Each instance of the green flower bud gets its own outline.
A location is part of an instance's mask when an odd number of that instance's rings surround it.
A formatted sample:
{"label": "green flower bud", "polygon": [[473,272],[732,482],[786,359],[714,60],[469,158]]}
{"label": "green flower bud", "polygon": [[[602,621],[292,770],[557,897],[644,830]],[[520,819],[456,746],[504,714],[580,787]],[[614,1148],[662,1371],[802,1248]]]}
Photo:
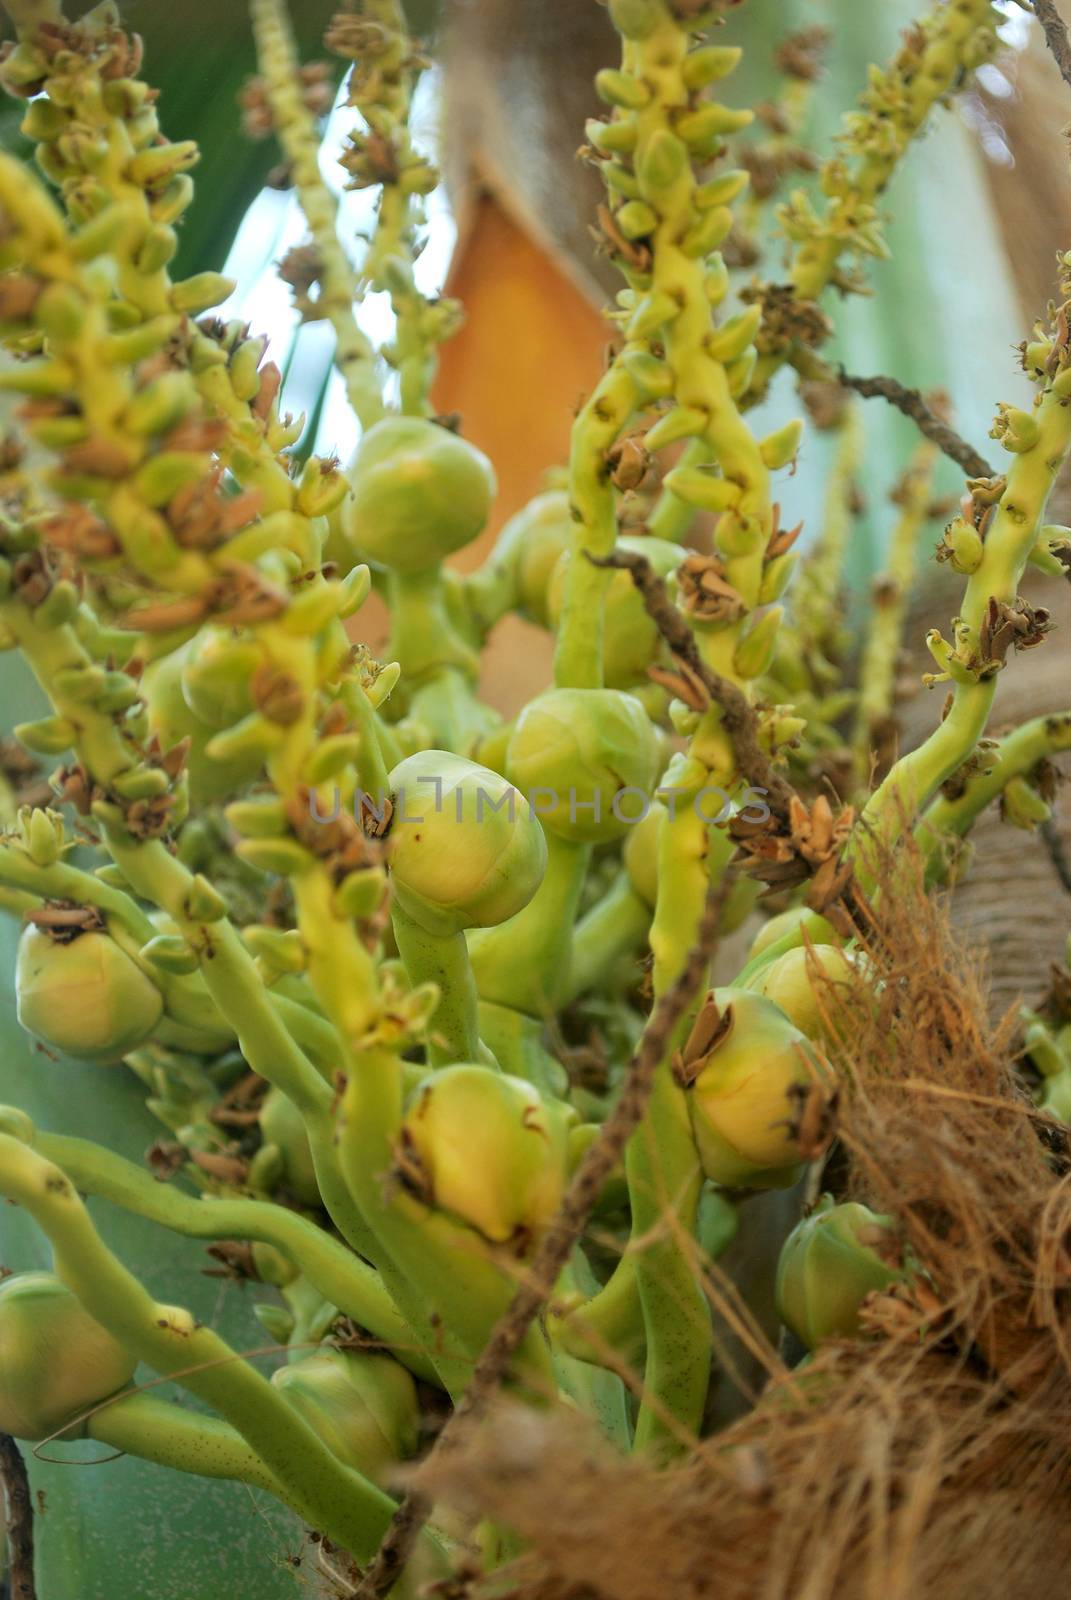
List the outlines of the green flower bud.
{"label": "green flower bud", "polygon": [[[37,1441],[50,1437],[69,1420],[94,1407],[130,1381],[137,1360],[89,1315],[73,1292],[52,1273],[41,1271],[10,1276],[0,1284],[0,1430],[23,1440]],[[66,1436],[77,1437],[85,1433],[82,1426]]]}
{"label": "green flower bud", "polygon": [[715,991],[714,1000],[727,1026],[715,1043],[687,1093],[693,1126],[704,1172],[709,1179],[726,1187],[767,1188],[788,1186],[794,1181],[805,1158],[794,1124],[794,1095],[814,1083],[831,1082],[832,1074],[828,1064],[774,1002],[747,990],[727,988]]}
{"label": "green flower bud", "polygon": [[946,560],[957,573],[970,576],[980,566],[984,552],[983,541],[976,528],[960,516],[947,525],[937,550],[937,560]]}
{"label": "green flower bud", "polygon": [[76,735],[76,729],[70,721],[61,717],[51,716],[35,721],[16,725],[13,731],[16,737],[29,749],[39,754],[58,755],[72,748]]}
{"label": "green flower bud", "polygon": [[459,1064],[439,1070],[420,1085],[406,1110],[402,1136],[407,1158],[415,1161],[426,1187],[429,1203],[466,1221],[491,1241],[525,1244],[554,1217],[564,1192],[569,1155],[568,1126],[574,1115],[567,1106],[543,1100],[531,1084],[482,1065]]}
{"label": "green flower bud", "polygon": [[578,842],[618,838],[638,813],[638,797],[631,796],[614,806],[622,790],[631,789],[650,797],[657,775],[660,755],[657,736],[639,700],[617,689],[562,688],[545,692],[529,703],[518,719],[507,748],[506,761],[508,777],[531,798],[544,825],[559,836]]}
{"label": "green flower bud", "polygon": [[[184,280],[173,287],[170,293],[170,303],[173,309],[179,312],[196,314],[219,304],[228,298],[234,291],[236,281],[214,271],[205,271]],[[164,220],[158,213],[154,212],[155,220]]]}
{"label": "green flower bud", "polygon": [[325,1349],[276,1370],[271,1381],[322,1440],[346,1464],[374,1482],[387,1483],[399,1462],[417,1452],[421,1409],[412,1375],[390,1356],[361,1351]]}
{"label": "green flower bud", "polygon": [[320,1206],[321,1199],[308,1137],[303,1118],[291,1099],[279,1089],[272,1088],[260,1107],[259,1120],[264,1145],[274,1146],[280,1153],[283,1182],[294,1198],[304,1205]]}
{"label": "green flower bud", "polygon": [[687,87],[694,92],[731,74],[739,63],[743,53],[741,47],[725,46],[705,46],[689,53],[682,66],[682,77]]}
{"label": "green flower bud", "polygon": [[740,485],[713,472],[699,467],[678,466],[665,475],[664,485],[688,504],[705,511],[719,513],[734,507],[740,499],[741,491]]}
{"label": "green flower bud", "polygon": [[811,1214],[798,1223],[784,1243],[778,1266],[776,1293],[779,1318],[811,1350],[824,1339],[856,1337],[860,1331],[859,1310],[867,1295],[905,1277],[903,1272],[890,1268],[879,1247],[892,1245],[895,1235],[891,1219],[853,1201],[836,1205],[830,1195],[825,1195]]}
{"label": "green flower bud", "polygon": [[390,830],[392,887],[399,905],[414,922],[431,934],[444,935],[468,928],[492,926],[507,920],[528,904],[542,880],[546,864],[546,841],[528,802],[503,776],[447,751],[429,750],[406,758],[389,775],[394,808]]}
{"label": "green flower bud", "polygon": [[651,234],[658,225],[658,214],[651,206],[641,199],[633,199],[625,202],[615,213],[615,220],[622,234],[628,239],[641,239]]}
{"label": "green flower bud", "polygon": [[[674,320],[680,313],[681,305],[668,294],[659,290],[642,296],[636,302],[628,323],[627,335],[630,340],[644,340],[661,331],[666,324]],[[650,444],[650,448],[660,448],[658,444]]]}
{"label": "green flower bud", "polygon": [[745,679],[757,678],[767,672],[773,656],[777,634],[784,616],[783,607],[775,606],[765,612],[738,642],[733,653],[733,667],[738,676]]}
{"label": "green flower bud", "polygon": [[[606,588],[603,647],[603,665],[604,681],[608,687],[622,689],[645,679],[648,668],[663,655],[661,636],[645,608],[642,597],[628,571],[620,570],[613,574]],[[686,558],[687,552],[681,547],[667,540],[645,537],[623,536],[617,542],[617,549],[643,555],[661,579],[668,579]],[[569,563],[575,558],[567,551],[559,560],[552,574],[547,593],[547,606],[551,627],[557,630],[563,608]]]}
{"label": "green flower bud", "polygon": [[804,423],[802,419],[793,419],[781,428],[763,438],[760,443],[760,453],[768,470],[777,471],[791,464],[797,455],[804,431]]}
{"label": "green flower bud", "polygon": [[818,944],[791,949],[765,967],[755,981],[756,991],[774,1002],[800,1031],[813,1041],[821,1042],[837,1031],[827,1027],[825,1017],[835,1020],[835,1014],[855,993],[855,967],[851,958],[837,946]]}
{"label": "green flower bud", "polygon": [[262,653],[254,641],[226,629],[206,627],[184,648],[180,676],[183,697],[191,710],[207,726],[217,730],[229,727],[252,711],[250,679],[262,662]]}
{"label": "green flower bud", "polygon": [[384,419],[362,436],[348,473],[353,493],[342,509],[342,527],[361,555],[406,575],[427,570],[470,542],[486,523],[495,489],[495,478],[490,462],[478,449],[445,428],[422,418],[397,416]]}
{"label": "green flower bud", "polygon": [[633,110],[641,109],[650,102],[651,90],[647,84],[632,75],[614,68],[605,68],[595,74],[595,88],[598,95],[607,104]]}
{"label": "green flower bud", "polygon": [[149,978],[105,932],[85,932],[66,942],[58,942],[44,930],[28,925],[19,940],[16,969],[17,1016],[21,1025],[48,1047],[76,1059],[99,1062],[115,1062],[149,1039],[163,1012],[162,997]]}

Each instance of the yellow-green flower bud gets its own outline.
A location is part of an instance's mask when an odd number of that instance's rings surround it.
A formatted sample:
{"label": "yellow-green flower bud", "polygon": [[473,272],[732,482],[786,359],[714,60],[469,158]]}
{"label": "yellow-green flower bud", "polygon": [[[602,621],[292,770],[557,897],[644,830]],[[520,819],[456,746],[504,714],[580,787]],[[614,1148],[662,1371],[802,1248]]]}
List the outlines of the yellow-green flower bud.
{"label": "yellow-green flower bud", "polygon": [[374,1482],[386,1484],[400,1461],[417,1453],[421,1409],[412,1375],[390,1356],[370,1352],[324,1349],[277,1370],[272,1377],[273,1384],[338,1458]]}
{"label": "yellow-green flower bud", "polygon": [[687,87],[694,92],[731,74],[739,63],[742,56],[742,48],[733,46],[706,46],[693,51],[686,57],[682,66],[682,77]]}
{"label": "yellow-green flower bud", "polygon": [[[45,1439],[128,1383],[136,1368],[136,1359],[89,1315],[73,1292],[52,1273],[41,1271],[10,1276],[0,1284],[0,1431],[31,1442]],[[85,1428],[78,1428],[67,1437],[80,1437]]]}
{"label": "yellow-green flower bud", "polygon": [[836,1205],[826,1194],[812,1213],[795,1226],[782,1248],[777,1274],[776,1295],[780,1320],[811,1350],[824,1339],[856,1337],[860,1332],[859,1309],[868,1295],[904,1277],[903,1272],[888,1265],[887,1257],[896,1237],[891,1219],[853,1201]]}
{"label": "yellow-green flower bud", "polygon": [[[609,688],[626,688],[645,679],[647,670],[663,653],[661,637],[629,572],[622,570],[613,573],[605,592],[603,651],[603,676]],[[647,537],[623,536],[617,542],[617,549],[645,556],[660,579],[668,579],[686,558],[687,551],[670,541]],[[571,552],[565,552],[554,568],[547,591],[547,607],[551,628],[558,628],[564,602],[569,564],[574,558]]]}
{"label": "yellow-green flower bud", "polygon": [[660,750],[656,733],[638,699],[616,689],[561,688],[548,691],[529,703],[518,719],[506,751],[507,774],[528,795],[545,826],[561,837],[578,842],[603,840],[620,836],[642,811],[657,777]]}
{"label": "yellow-green flower bud", "polygon": [[797,455],[804,431],[804,422],[800,419],[793,419],[781,428],[763,438],[760,443],[760,453],[768,470],[777,471],[791,464]]}
{"label": "yellow-green flower bud", "polygon": [[787,1186],[794,1181],[805,1158],[797,1125],[800,1095],[812,1085],[831,1083],[833,1073],[824,1059],[772,1001],[747,990],[727,988],[715,991],[714,998],[725,1026],[687,1092],[693,1127],[705,1176],[726,1187],[766,1188]]}
{"label": "yellow-green flower bud", "polygon": [[960,516],[950,522],[945,530],[937,550],[938,560],[946,560],[953,570],[963,575],[970,575],[980,566],[984,551],[983,541],[976,528]]}
{"label": "yellow-green flower bud", "polygon": [[46,1045],[77,1060],[115,1062],[150,1038],[163,1010],[161,993],[128,955],[105,932],[89,931],[62,943],[43,930],[29,925],[20,936],[16,968],[17,1017],[21,1025]]}
{"label": "yellow-green flower bud", "polygon": [[348,473],[353,495],[343,504],[342,527],[355,548],[365,557],[407,575],[427,570],[474,539],[486,522],[495,490],[494,470],[482,452],[447,429],[420,417],[397,416],[384,419],[362,436]]}
{"label": "yellow-green flower bud", "polygon": [[294,1198],[304,1205],[319,1206],[321,1201],[308,1135],[301,1115],[291,1099],[277,1088],[272,1088],[260,1107],[259,1120],[263,1143],[277,1148],[281,1159],[282,1181]]}
{"label": "yellow-green flower bud", "polygon": [[505,778],[487,768],[446,751],[430,750],[405,758],[389,775],[393,809],[390,829],[391,873],[394,896],[408,916],[429,933],[440,935],[502,923],[526,906],[540,885],[546,865],[546,841],[528,801]]}
{"label": "yellow-green flower bud", "polygon": [[495,567],[513,571],[515,576],[518,610],[530,620],[542,626],[548,626],[547,594],[551,576],[560,557],[570,544],[572,524],[567,493],[554,489],[536,496],[507,522],[498,539],[492,561]]}
{"label": "yellow-green flower bud", "polygon": [[421,1083],[408,1106],[402,1128],[406,1160],[416,1162],[429,1204],[461,1218],[493,1242],[526,1244],[554,1217],[564,1192],[568,1165],[570,1108],[544,1100],[530,1083],[479,1065],[461,1064],[444,1068]]}
{"label": "yellow-green flower bud", "polygon": [[795,1026],[811,1040],[817,1042],[836,1036],[838,1015],[846,1003],[856,992],[856,971],[852,959],[837,946],[818,944],[791,949],[767,965],[755,980],[755,990],[776,1003]]}

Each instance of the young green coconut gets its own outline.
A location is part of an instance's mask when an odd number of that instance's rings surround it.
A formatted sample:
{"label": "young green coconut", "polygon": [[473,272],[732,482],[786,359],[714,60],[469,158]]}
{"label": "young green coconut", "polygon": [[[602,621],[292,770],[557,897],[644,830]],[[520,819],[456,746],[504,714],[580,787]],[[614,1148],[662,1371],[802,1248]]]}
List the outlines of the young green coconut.
{"label": "young green coconut", "polygon": [[[704,1172],[711,1181],[730,1188],[777,1188],[791,1185],[828,1136],[824,1109],[835,1093],[835,1077],[827,1061],[777,1005],[765,997],[744,989],[724,988],[713,992],[682,1055],[681,1070],[687,1086],[692,1123]],[[810,1126],[809,1108],[819,1113],[816,1127]]]}
{"label": "young green coconut", "polygon": [[[605,601],[603,651],[603,676],[607,687],[622,689],[646,683],[647,669],[664,655],[664,646],[656,625],[647,612],[642,596],[627,571],[614,572],[607,587]],[[649,537],[624,536],[617,540],[617,550],[644,556],[660,579],[669,580],[686,557],[688,551],[668,540]],[[546,593],[546,606],[550,627],[558,629],[563,608],[569,564],[575,557],[567,550],[557,561],[551,573]]]}
{"label": "young green coconut", "polygon": [[[0,1431],[31,1442],[47,1438],[130,1382],[137,1360],[89,1315],[73,1292],[52,1273],[41,1271],[12,1275],[0,1284]],[[80,1436],[81,1427],[68,1436]]]}
{"label": "young green coconut", "polygon": [[396,416],[379,421],[362,437],[348,472],[352,493],[343,506],[342,521],[344,533],[360,556],[407,576],[425,572],[470,542],[486,523],[495,491],[494,468],[481,451],[446,428],[420,417]]}
{"label": "young green coconut", "polygon": [[432,935],[449,935],[469,928],[494,926],[519,912],[535,894],[545,870],[547,853],[544,836],[528,802],[501,774],[443,750],[428,750],[404,759],[389,775],[393,809],[390,832],[392,886],[396,901],[409,918]]}
{"label": "young green coconut", "polygon": [[563,688],[548,690],[529,703],[519,717],[506,750],[507,775],[532,800],[544,825],[558,836],[575,843],[599,842],[621,836],[644,810],[656,780],[659,762],[658,737],[642,705],[634,696],[617,689]]}
{"label": "young green coconut", "polygon": [[837,946],[819,944],[793,948],[775,959],[762,969],[755,979],[755,990],[774,1002],[807,1037],[816,1042],[827,1042],[837,1035],[835,1012],[857,996],[856,969],[852,958]]}
{"label": "young green coconut", "polygon": [[826,1338],[855,1337],[860,1331],[860,1309],[868,1295],[904,1278],[904,1271],[889,1264],[898,1253],[892,1220],[857,1202],[836,1203],[826,1194],[809,1215],[800,1221],[786,1239],[779,1260],[776,1287],[777,1311],[783,1323],[811,1350]]}
{"label": "young green coconut", "polygon": [[456,1215],[494,1243],[512,1243],[524,1248],[555,1215],[564,1192],[569,1164],[569,1130],[577,1115],[568,1106],[543,1099],[532,1084],[481,1065],[455,1063],[428,1077],[410,1098],[402,1125],[400,1157],[403,1173],[432,1205]]}
{"label": "young green coconut", "polygon": [[163,1013],[163,996],[146,974],[105,931],[64,932],[59,938],[46,927],[26,926],[18,945],[15,984],[18,1022],[45,1045],[78,1060],[106,1063],[117,1062],[150,1038]]}
{"label": "young green coconut", "polygon": [[290,1098],[278,1088],[271,1088],[259,1110],[259,1121],[263,1143],[259,1153],[261,1171],[274,1171],[282,1184],[297,1201],[304,1205],[318,1206],[322,1203],[308,1136],[301,1114]]}
{"label": "young green coconut", "polygon": [[390,1356],[362,1351],[323,1349],[278,1369],[272,1376],[272,1383],[339,1459],[374,1482],[385,1485],[400,1462],[414,1455],[418,1447],[420,1410],[416,1386],[410,1373]]}

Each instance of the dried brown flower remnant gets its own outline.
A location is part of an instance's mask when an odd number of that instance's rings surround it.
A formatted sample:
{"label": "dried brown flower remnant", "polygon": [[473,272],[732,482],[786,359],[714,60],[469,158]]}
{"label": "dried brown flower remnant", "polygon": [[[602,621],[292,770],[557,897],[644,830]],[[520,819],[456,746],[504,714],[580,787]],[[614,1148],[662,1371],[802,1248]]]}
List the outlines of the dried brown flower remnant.
{"label": "dried brown flower remnant", "polygon": [[688,556],[677,573],[682,608],[698,619],[709,622],[734,622],[746,613],[747,608],[742,596],[726,579],[724,565],[717,557],[696,553]]}

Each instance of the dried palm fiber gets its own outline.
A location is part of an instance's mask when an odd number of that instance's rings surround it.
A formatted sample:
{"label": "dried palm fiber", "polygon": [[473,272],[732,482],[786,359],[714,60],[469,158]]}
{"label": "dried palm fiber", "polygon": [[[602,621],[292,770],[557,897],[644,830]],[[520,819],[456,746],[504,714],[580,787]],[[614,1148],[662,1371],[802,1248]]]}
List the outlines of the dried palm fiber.
{"label": "dried palm fiber", "polygon": [[769,1348],[765,1360],[775,1377],[754,1412],[696,1449],[683,1467],[659,1476],[614,1454],[564,1410],[539,1414],[502,1409],[466,1454],[452,1457],[434,1491],[470,1513],[501,1519],[524,1537],[529,1549],[494,1590],[536,1600],[841,1600],[1021,1600],[1062,1590],[1071,1556],[1071,1152],[1065,1129],[1036,1112],[1015,1073],[1012,1027],[990,1027],[978,961],[954,939],[945,907],[922,892],[920,863],[909,852],[883,865],[879,907],[868,949],[870,979],[847,997],[829,990],[829,1015],[843,1043],[834,1050],[845,1077],[839,1148],[828,1176],[836,1187],[895,1217],[902,1247],[918,1263],[914,1285],[870,1297],[865,1310],[870,1337],[825,1345],[807,1366],[790,1375]]}

